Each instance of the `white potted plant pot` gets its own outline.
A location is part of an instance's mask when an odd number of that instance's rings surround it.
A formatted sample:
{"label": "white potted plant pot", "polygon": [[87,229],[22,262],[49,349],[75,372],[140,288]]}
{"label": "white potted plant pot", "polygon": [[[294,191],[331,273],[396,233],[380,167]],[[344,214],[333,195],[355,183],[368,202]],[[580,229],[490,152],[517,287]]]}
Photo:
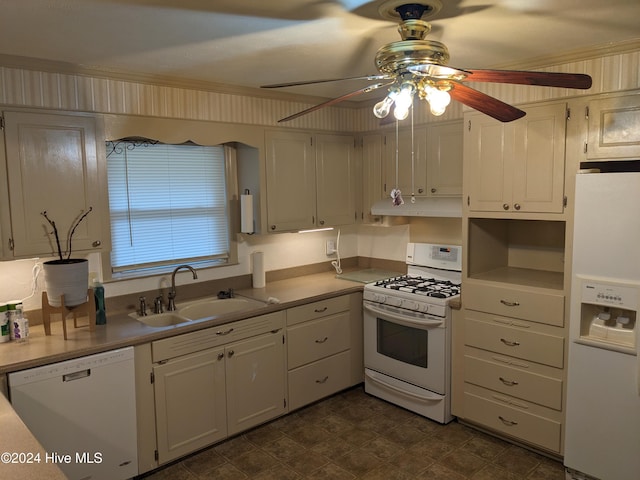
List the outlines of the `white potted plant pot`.
{"label": "white potted plant pot", "polygon": [[47,294],[48,302],[51,306],[57,307],[61,307],[61,296],[64,295],[64,300],[65,306],[70,307],[76,306],[87,302],[88,284],[88,259],[60,259],[43,262],[43,267],[45,275],[45,289]]}

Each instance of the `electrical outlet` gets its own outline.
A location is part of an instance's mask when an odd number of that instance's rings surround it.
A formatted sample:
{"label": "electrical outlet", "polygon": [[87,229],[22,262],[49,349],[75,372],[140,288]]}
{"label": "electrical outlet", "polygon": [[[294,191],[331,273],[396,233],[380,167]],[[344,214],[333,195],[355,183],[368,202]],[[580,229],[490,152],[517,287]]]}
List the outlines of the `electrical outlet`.
{"label": "electrical outlet", "polygon": [[336,253],[336,244],[334,240],[327,240],[326,243],[326,247],[325,252],[326,250],[326,255],[332,255]]}

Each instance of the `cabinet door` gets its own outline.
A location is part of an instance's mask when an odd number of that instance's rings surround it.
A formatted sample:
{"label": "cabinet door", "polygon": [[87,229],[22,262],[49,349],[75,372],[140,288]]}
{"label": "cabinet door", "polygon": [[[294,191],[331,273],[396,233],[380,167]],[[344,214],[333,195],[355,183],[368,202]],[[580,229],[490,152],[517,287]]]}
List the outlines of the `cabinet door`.
{"label": "cabinet door", "polygon": [[363,223],[372,223],[373,219],[370,213],[371,207],[374,203],[384,197],[382,174],[382,148],[383,144],[382,135],[378,134],[370,134],[362,137],[362,164],[363,176],[362,180],[363,186]]}
{"label": "cabinet door", "polygon": [[566,120],[566,103],[525,108],[528,115],[514,122],[502,123],[489,117],[473,114],[465,116],[465,186],[470,210],[514,213],[519,212],[562,213],[564,208],[564,171]]}
{"label": "cabinet door", "polygon": [[636,94],[594,100],[589,103],[589,128],[587,154],[588,160],[625,159],[640,159],[640,95]]}
{"label": "cabinet door", "polygon": [[425,196],[427,191],[426,183],[427,175],[427,135],[425,127],[418,127],[413,130],[409,129],[402,129],[398,131],[397,170],[396,176],[396,132],[385,134],[384,159],[384,172],[385,196],[390,195],[392,189],[399,188],[405,200],[409,199],[412,193],[418,196]]}
{"label": "cabinet door", "polygon": [[565,103],[539,106],[527,108],[527,115],[513,124],[515,131],[515,138],[513,160],[513,185],[511,207],[517,211],[549,213],[562,213],[564,208],[564,175],[565,153],[566,111]]}
{"label": "cabinet door", "polygon": [[56,224],[63,250],[67,249],[66,242],[72,224],[92,206],[93,212],[87,216],[74,232],[72,249],[75,253],[99,250],[101,245],[108,245],[109,239],[103,237],[101,211],[105,197],[105,186],[100,181],[106,182],[106,177],[100,173],[98,162],[95,119],[90,116],[25,112],[5,112],[5,135],[13,252],[14,257],[58,255],[55,241],[49,233],[51,228],[41,213],[45,211]]}
{"label": "cabinet door", "polygon": [[508,156],[513,147],[513,136],[508,134],[503,123],[485,115],[477,114],[469,114],[465,116],[464,131],[464,188],[467,195],[470,211],[503,211],[511,195],[511,174]]}
{"label": "cabinet door", "polygon": [[188,355],[154,367],[155,398],[158,450],[158,462],[162,464],[223,439],[227,436],[224,351],[222,347]]}
{"label": "cabinet door", "polygon": [[266,133],[266,169],[267,191],[267,216],[268,228],[270,232],[287,231],[311,228],[315,225],[316,197],[315,160],[315,151],[312,145],[312,136],[306,133],[270,131]]}
{"label": "cabinet door", "polygon": [[317,135],[316,140],[316,168],[317,190],[317,223],[319,227],[355,224],[356,211],[355,153],[354,137],[341,135]]}
{"label": "cabinet door", "polygon": [[227,388],[228,434],[232,435],[276,417],[285,413],[285,382],[286,368],[284,350],[283,334],[281,331],[239,342],[225,347]]}
{"label": "cabinet door", "polygon": [[430,125],[427,130],[427,195],[432,196],[458,196],[462,194],[462,172],[463,150],[463,129],[461,121]]}

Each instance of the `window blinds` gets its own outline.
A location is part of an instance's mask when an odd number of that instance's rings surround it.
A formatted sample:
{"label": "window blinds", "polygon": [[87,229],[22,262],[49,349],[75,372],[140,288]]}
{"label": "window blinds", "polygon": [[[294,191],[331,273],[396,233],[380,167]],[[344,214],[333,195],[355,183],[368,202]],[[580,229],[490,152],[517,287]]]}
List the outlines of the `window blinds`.
{"label": "window blinds", "polygon": [[151,144],[144,142],[107,142],[107,160],[112,242],[111,262],[114,273],[202,260],[225,262],[229,255],[229,243],[224,146],[214,146]]}

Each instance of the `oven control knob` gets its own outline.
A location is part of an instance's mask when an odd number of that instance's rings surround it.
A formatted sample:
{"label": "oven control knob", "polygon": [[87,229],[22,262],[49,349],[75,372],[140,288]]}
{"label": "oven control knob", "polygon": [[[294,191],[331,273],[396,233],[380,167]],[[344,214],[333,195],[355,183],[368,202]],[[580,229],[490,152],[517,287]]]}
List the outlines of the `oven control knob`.
{"label": "oven control knob", "polygon": [[402,299],[394,297],[387,297],[386,303],[389,305],[396,306],[401,307],[403,302]]}
{"label": "oven control knob", "polygon": [[430,312],[429,311],[429,305],[424,303],[421,303],[419,306],[419,311],[426,313]]}
{"label": "oven control knob", "polygon": [[409,300],[403,300],[402,305],[402,307],[408,309],[408,310],[419,311],[419,304],[413,301]]}
{"label": "oven control knob", "polygon": [[382,294],[374,294],[373,299],[376,302],[381,303],[385,303],[386,299],[386,296]]}

